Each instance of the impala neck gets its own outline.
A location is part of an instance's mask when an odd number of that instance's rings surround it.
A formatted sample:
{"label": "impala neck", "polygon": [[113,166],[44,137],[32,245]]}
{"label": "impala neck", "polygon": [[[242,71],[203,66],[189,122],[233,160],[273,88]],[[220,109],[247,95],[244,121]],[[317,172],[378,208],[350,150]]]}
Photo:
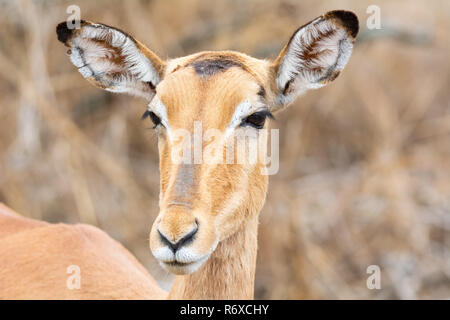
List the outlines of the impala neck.
{"label": "impala neck", "polygon": [[233,235],[227,239],[219,243],[216,249],[206,263],[197,271],[192,274],[185,276],[176,276],[171,290],[168,297],[170,299],[253,299],[254,291],[254,282],[256,262],[258,217],[257,215]]}

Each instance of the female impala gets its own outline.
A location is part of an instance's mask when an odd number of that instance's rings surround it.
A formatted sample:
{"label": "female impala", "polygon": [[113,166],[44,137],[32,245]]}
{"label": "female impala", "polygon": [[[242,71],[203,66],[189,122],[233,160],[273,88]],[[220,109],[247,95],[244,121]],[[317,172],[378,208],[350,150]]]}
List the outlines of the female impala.
{"label": "female impala", "polygon": [[336,78],[349,60],[358,30],[358,19],[353,13],[345,11],[332,11],[299,28],[274,61],[256,59],[241,53],[228,51],[216,52],[203,52],[180,58],[164,61],[131,36],[115,28],[82,20],[79,29],[70,30],[65,22],[57,26],[58,39],[70,48],[68,53],[72,62],[86,79],[95,85],[108,91],[133,94],[147,99],[148,106],[144,116],[151,119],[157,133],[160,158],[160,212],[153,225],[150,235],[150,246],[153,254],[163,267],[177,275],[168,297],[190,299],[245,299],[253,297],[257,242],[258,215],[264,203],[268,182],[267,175],[262,173],[266,165],[263,161],[234,163],[180,163],[174,160],[172,155],[178,144],[176,133],[181,129],[195,140],[195,123],[201,123],[203,129],[217,129],[224,134],[215,146],[219,154],[224,154],[230,138],[244,130],[249,130],[259,137],[267,126],[266,118],[287,105],[308,89],[320,88]]}

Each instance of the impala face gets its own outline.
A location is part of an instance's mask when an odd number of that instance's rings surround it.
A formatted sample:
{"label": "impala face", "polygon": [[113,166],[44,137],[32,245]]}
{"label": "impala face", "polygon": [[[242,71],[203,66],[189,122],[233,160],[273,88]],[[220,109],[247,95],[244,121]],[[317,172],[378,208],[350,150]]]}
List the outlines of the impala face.
{"label": "impala face", "polygon": [[[124,32],[105,25],[81,21],[81,29],[69,30],[65,22],[57,26],[58,39],[70,48],[68,52],[73,63],[87,80],[108,91],[129,93],[146,98],[149,103],[143,117],[152,121],[157,135],[160,158],[160,212],[153,225],[150,235],[150,246],[153,254],[166,269],[175,274],[187,274],[196,271],[212,254],[219,243],[245,226],[246,221],[258,214],[264,203],[268,180],[264,172],[266,164],[260,158],[250,162],[250,153],[244,155],[243,161],[236,161],[237,150],[242,143],[260,141],[265,145],[268,137],[263,132],[272,114],[287,105],[299,95],[309,89],[320,88],[336,78],[349,59],[358,29],[358,21],[353,13],[345,11],[332,11],[297,29],[275,61],[256,59],[238,52],[203,52],[186,57],[163,61],[139,42]],[[191,143],[199,139],[202,143],[202,156],[196,157]],[[226,158],[231,149],[232,161],[205,161],[204,153],[216,160]],[[189,154],[181,161],[176,157],[180,152]],[[216,132],[205,136],[203,132]]]}
{"label": "impala face", "polygon": [[[234,138],[238,132],[251,131],[257,136],[264,126],[265,119],[270,113],[262,91],[263,86],[260,74],[251,74],[239,66],[242,56],[230,53],[226,56],[210,53],[172,61],[167,66],[167,73],[156,89],[156,93],[148,107],[149,116],[153,122],[159,138],[161,187],[160,200],[160,213],[153,225],[150,237],[150,245],[154,255],[164,267],[174,273],[189,273],[195,270],[208,258],[218,243],[236,231],[245,221],[247,215],[261,209],[267,186],[267,177],[260,174],[261,163],[251,164],[247,161],[240,163],[231,163],[207,161],[203,158],[195,159],[192,143],[196,138],[203,142],[202,157],[209,146],[215,145],[217,156],[226,156],[225,148]],[[191,157],[182,163],[173,156],[184,135],[184,143],[191,142],[187,147]],[[254,204],[255,210],[245,211],[252,197],[259,200]],[[216,139],[204,139],[205,132],[217,131]]]}

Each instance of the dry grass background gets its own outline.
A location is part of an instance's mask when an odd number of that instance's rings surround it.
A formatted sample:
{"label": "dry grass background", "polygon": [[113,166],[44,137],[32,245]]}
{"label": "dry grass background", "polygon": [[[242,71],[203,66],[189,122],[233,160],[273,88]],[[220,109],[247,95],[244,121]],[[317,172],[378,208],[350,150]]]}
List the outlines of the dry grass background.
{"label": "dry grass background", "polygon": [[[27,216],[50,221],[81,222],[97,225],[129,248],[163,284],[171,280],[156,264],[150,254],[147,240],[151,224],[158,211],[159,178],[156,139],[146,122],[139,121],[146,102],[135,98],[106,93],[91,86],[79,75],[66,56],[65,49],[56,39],[55,25],[67,17],[66,9],[69,4],[79,4],[83,19],[106,23],[128,31],[163,57],[175,57],[203,50],[234,49],[260,57],[274,57],[297,27],[328,10],[345,9],[354,11],[360,17],[361,33],[348,67],[337,80],[326,88],[306,94],[277,118],[274,126],[280,128],[280,172],[271,178],[266,205],[261,215],[256,284],[256,298],[311,298],[450,298],[450,68],[448,32],[450,28],[450,3],[446,1],[344,1],[255,1],[162,0],[92,1],[0,1],[0,200]],[[383,31],[369,31],[366,27],[366,7],[371,4],[380,5]],[[366,268],[374,264],[381,267],[382,290],[368,290]]]}

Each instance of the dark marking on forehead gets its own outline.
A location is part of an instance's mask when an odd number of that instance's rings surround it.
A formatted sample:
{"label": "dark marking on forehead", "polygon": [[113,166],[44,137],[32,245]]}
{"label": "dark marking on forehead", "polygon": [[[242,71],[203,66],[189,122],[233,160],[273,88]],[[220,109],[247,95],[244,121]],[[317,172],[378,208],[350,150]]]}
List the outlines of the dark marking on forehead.
{"label": "dark marking on forehead", "polygon": [[218,73],[223,72],[232,67],[236,67],[243,68],[242,64],[237,61],[229,59],[223,58],[216,59],[207,59],[197,60],[192,62],[187,65],[192,66],[197,74],[202,77],[206,77],[214,75]]}
{"label": "dark marking on forehead", "polygon": [[[250,74],[257,82],[262,87],[262,82],[259,76],[248,65],[245,57],[239,55],[239,53],[231,52],[203,52],[193,57],[183,65],[176,66],[171,73],[175,72],[181,68],[192,67],[196,73],[198,75],[203,79],[225,71],[233,67],[237,67]],[[265,93],[265,91],[261,91],[261,93]]]}

